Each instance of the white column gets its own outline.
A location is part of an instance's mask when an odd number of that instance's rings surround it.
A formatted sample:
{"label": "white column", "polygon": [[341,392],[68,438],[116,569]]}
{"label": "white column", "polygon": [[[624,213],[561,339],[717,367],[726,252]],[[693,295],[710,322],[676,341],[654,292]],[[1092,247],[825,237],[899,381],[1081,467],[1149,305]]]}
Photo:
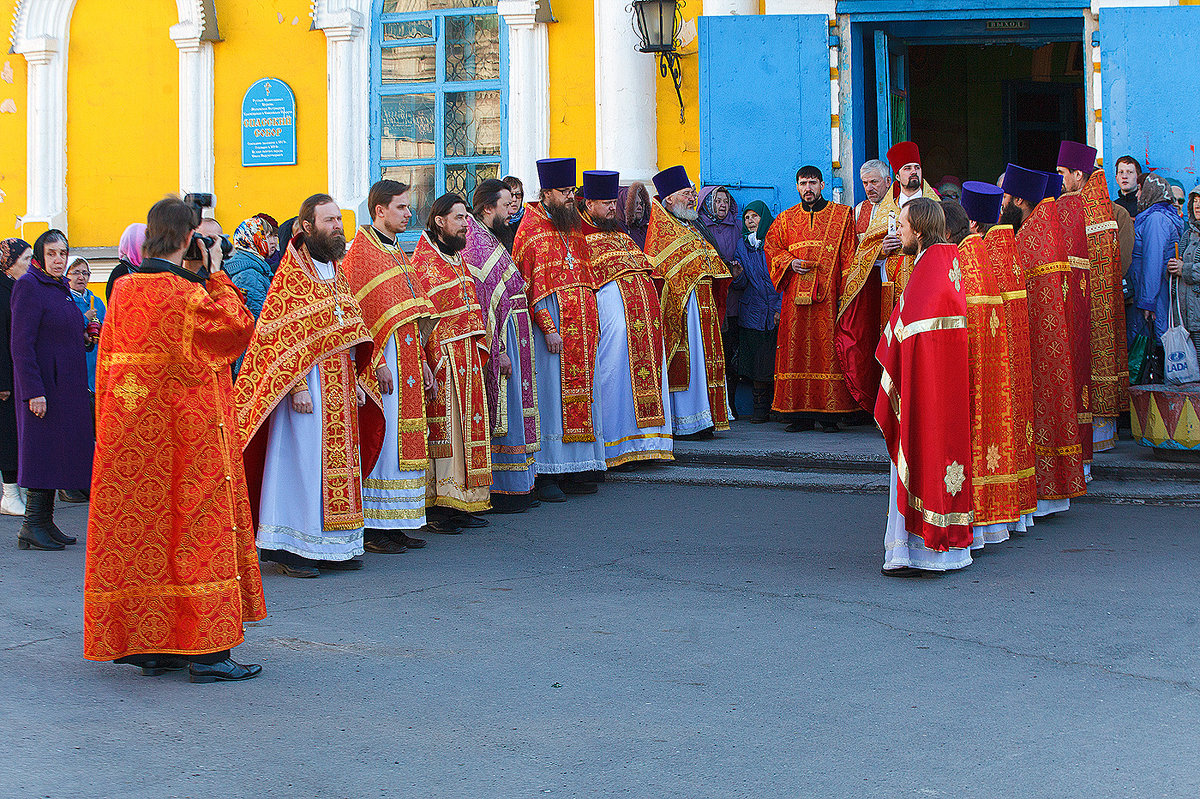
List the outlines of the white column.
{"label": "white column", "polygon": [[537,178],[536,161],[549,155],[550,139],[548,38],[546,24],[536,22],[537,0],[498,0],[498,12],[508,29],[509,72],[508,76],[508,173],[516,176],[531,187],[526,191],[536,193]]}
{"label": "white column", "polygon": [[704,0],[703,7],[703,15],[708,16],[745,15],[758,15],[758,0]]}
{"label": "white column", "polygon": [[369,38],[366,32],[366,15],[360,10],[344,5],[336,10],[318,10],[314,18],[316,26],[324,31],[327,39],[328,128],[328,191],[343,209],[357,210],[364,204],[371,184],[369,143],[370,139],[369,105],[371,89],[369,79]]}
{"label": "white column", "polygon": [[1091,113],[1086,126],[1087,132],[1086,141],[1097,150],[1097,164],[1104,165],[1104,150],[1102,112],[1102,100],[1103,94],[1101,64],[1101,47],[1092,45],[1093,35],[1099,31],[1098,15],[1090,10],[1084,12],[1084,25],[1083,44],[1084,52],[1091,55],[1085,68],[1085,73],[1090,79],[1085,82],[1086,107],[1090,109]]}
{"label": "white column", "polygon": [[200,192],[213,193],[215,189],[214,114],[214,56],[212,43],[201,39],[203,28],[199,21],[189,20],[170,27],[170,36],[179,49],[179,185],[180,193]]}
{"label": "white column", "polygon": [[622,182],[651,179],[657,171],[656,57],[636,51],[638,38],[633,28],[632,14],[622,2],[595,2],[596,166],[600,169],[620,171]]}
{"label": "white column", "polygon": [[66,43],[53,36],[39,36],[18,42],[16,49],[27,61],[27,206],[22,223],[44,224],[52,228],[66,229]]}

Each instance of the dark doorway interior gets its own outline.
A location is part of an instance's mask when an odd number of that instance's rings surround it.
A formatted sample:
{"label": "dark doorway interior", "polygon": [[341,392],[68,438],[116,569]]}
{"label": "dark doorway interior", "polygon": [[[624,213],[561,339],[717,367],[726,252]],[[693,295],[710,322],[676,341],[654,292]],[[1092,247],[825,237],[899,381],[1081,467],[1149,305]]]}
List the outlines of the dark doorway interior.
{"label": "dark doorway interior", "polygon": [[1085,140],[1085,104],[1083,51],[1078,41],[1048,43],[1035,47],[1018,44],[909,45],[908,50],[908,72],[911,138],[921,146],[926,179],[935,186],[946,176],[994,182],[1009,162],[1053,172],[1061,139]]}

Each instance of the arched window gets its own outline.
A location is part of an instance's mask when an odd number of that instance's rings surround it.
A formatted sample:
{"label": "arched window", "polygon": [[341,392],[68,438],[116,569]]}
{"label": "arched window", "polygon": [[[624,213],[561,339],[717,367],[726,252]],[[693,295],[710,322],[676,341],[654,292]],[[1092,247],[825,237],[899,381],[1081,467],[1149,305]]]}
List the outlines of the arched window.
{"label": "arched window", "polygon": [[460,192],[468,201],[479,180],[502,176],[506,158],[506,39],[494,0],[376,0],[373,22],[372,71],[372,181],[386,176],[413,186],[413,219],[406,239],[416,239],[435,198],[448,191]]}

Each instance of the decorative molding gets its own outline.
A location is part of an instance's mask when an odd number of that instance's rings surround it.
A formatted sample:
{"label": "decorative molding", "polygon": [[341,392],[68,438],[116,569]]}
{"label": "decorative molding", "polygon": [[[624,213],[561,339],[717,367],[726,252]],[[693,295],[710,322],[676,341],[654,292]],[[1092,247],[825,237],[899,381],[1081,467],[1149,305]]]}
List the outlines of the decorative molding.
{"label": "decorative molding", "polygon": [[312,28],[324,32],[327,44],[327,125],[328,191],[343,209],[357,211],[365,202],[371,181],[369,166],[370,119],[369,114],[371,85],[369,72],[370,38],[367,34],[371,11],[371,0],[314,0],[311,6]]}

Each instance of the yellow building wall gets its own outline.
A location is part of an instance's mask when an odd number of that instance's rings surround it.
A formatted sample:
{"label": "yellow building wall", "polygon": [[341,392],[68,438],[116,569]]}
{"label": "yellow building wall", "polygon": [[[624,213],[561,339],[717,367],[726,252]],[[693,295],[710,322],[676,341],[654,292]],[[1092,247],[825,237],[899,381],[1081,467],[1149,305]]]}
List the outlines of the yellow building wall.
{"label": "yellow building wall", "polygon": [[681,35],[680,65],[683,73],[681,92],[683,100],[683,121],[680,120],[679,98],[671,78],[657,77],[657,120],[658,166],[662,169],[678,164],[683,164],[695,185],[701,185],[704,177],[699,174],[700,159],[699,148],[699,117],[700,113],[698,95],[699,73],[698,43],[696,39],[697,19],[703,12],[702,0],[689,0],[682,10],[683,24]]}
{"label": "yellow building wall", "polygon": [[[229,234],[242,220],[264,211],[282,222],[296,215],[302,201],[311,194],[328,191],[326,42],[324,32],[312,31],[309,0],[216,0],[219,31],[223,41],[214,45],[214,75],[215,215]],[[286,82],[296,95],[297,161],[296,166],[241,167],[241,103],[246,90],[258,79],[270,77]]]}
{"label": "yellow building wall", "polygon": [[[552,8],[558,22],[548,25],[550,100],[550,157],[576,157],[578,171],[596,168],[595,57],[595,13],[593,0],[556,0]],[[537,186],[537,175],[517,176],[532,186]],[[613,2],[617,0],[597,0],[601,2]]]}
{"label": "yellow building wall", "polygon": [[110,0],[78,0],[73,11],[68,57],[67,112],[67,233],[73,247],[115,246],[123,229],[131,222],[144,220],[148,208],[165,194],[178,191],[178,49],[167,34],[171,25],[178,21],[177,6],[168,0],[134,3],[123,13],[114,15]]}
{"label": "yellow building wall", "polygon": [[[27,118],[26,61],[21,55],[5,53],[0,55],[0,238],[20,236],[19,216],[24,213],[26,205],[26,130]],[[0,25],[5,25],[4,31],[10,30],[16,0],[0,0]]]}

